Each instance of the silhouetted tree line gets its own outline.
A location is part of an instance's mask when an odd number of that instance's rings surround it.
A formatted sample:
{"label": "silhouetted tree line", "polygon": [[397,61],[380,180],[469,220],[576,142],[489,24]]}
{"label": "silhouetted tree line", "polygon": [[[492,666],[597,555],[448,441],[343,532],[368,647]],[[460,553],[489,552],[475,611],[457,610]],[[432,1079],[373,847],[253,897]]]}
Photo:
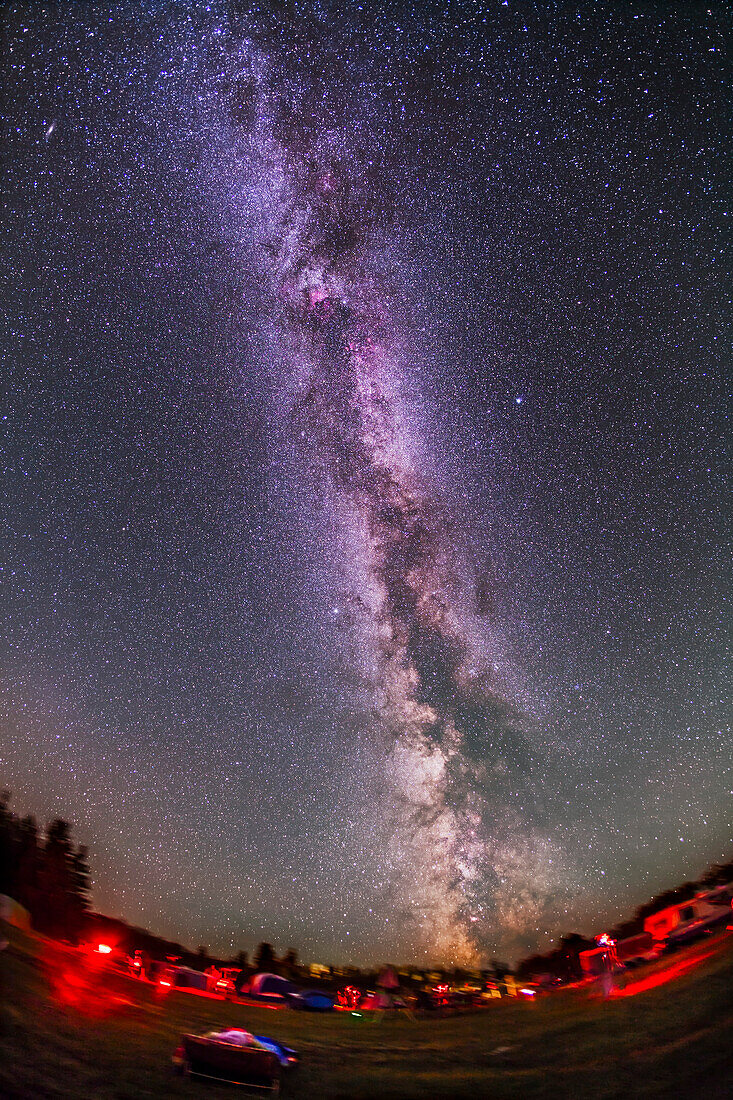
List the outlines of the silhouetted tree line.
{"label": "silhouetted tree line", "polygon": [[517,973],[520,978],[526,979],[532,976],[547,975],[558,978],[565,982],[574,981],[581,977],[581,970],[579,956],[581,952],[595,946],[595,940],[574,932],[561,937],[553,950],[544,954],[530,956],[522,961],[517,968]]}
{"label": "silhouetted tree line", "polygon": [[[73,942],[85,939],[109,940],[126,951],[143,950],[156,959],[170,958],[200,970],[214,965],[237,967],[251,973],[268,971],[296,981],[306,977],[313,982],[308,968],[299,962],[297,952],[291,947],[279,958],[270,942],[259,943],[250,965],[245,951],[229,959],[211,956],[203,945],[194,953],[180,944],[131,925],[125,921],[90,912],[90,877],[85,846],[74,844],[69,823],[57,817],[40,831],[34,816],[19,817],[10,808],[10,792],[0,790],[0,893],[11,896],[29,911],[33,927],[43,934]],[[733,859],[710,867],[701,878],[660,893],[637,908],[631,918],[606,930],[619,941],[643,932],[644,918],[666,907],[689,900],[702,890],[733,881]],[[594,939],[572,932],[562,937],[552,951],[527,957],[516,968],[520,977],[543,973],[568,981],[581,976],[579,954],[595,945]],[[343,980],[374,985],[380,971],[353,967],[330,967],[322,982],[328,986]],[[509,966],[493,959],[491,966],[481,974],[501,979],[511,972]],[[469,971],[434,968],[443,978],[457,982],[469,977]]]}
{"label": "silhouetted tree line", "polygon": [[29,911],[34,928],[43,934],[76,942],[82,932],[89,903],[89,872],[86,847],[73,844],[70,824],[58,818],[50,822],[44,831],[40,831],[34,816],[20,818],[10,810],[10,793],[3,790],[0,794],[0,893],[10,895]]}

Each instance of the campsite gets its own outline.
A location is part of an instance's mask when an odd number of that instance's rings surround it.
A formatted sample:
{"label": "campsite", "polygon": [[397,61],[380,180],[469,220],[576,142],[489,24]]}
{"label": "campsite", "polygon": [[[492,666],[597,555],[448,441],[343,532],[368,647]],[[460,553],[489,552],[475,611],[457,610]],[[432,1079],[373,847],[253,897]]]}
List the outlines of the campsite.
{"label": "campsite", "polygon": [[182,1035],[226,1027],[243,1028],[269,1035],[299,1051],[300,1066],[283,1078],[283,1097],[361,1100],[486,1096],[508,1098],[560,1097],[595,1098],[678,1096],[723,1100],[729,1096],[733,1070],[729,1039],[733,1018],[730,991],[733,980],[733,938],[725,929],[634,971],[615,995],[604,1001],[593,983],[535,998],[490,1000],[483,1008],[438,1018],[394,1012],[316,1014],[228,1001],[173,988],[163,995],[160,988],[123,975],[81,975],[75,965],[77,950],[11,927],[8,947],[1,953],[0,1094],[10,1100],[75,1097],[124,1098],[186,1097],[191,1100],[253,1094],[246,1090],[176,1075],[171,1059]]}

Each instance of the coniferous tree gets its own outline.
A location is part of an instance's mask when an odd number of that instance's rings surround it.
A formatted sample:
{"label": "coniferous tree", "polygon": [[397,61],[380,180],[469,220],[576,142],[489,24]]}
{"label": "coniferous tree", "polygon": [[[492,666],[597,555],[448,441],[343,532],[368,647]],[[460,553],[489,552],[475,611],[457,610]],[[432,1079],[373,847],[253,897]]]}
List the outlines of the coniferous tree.
{"label": "coniferous tree", "polygon": [[281,969],[283,976],[291,980],[297,979],[298,975],[298,953],[294,948],[289,948],[281,960]]}
{"label": "coniferous tree", "polygon": [[43,890],[46,900],[43,912],[40,916],[39,927],[48,934],[60,938],[67,938],[67,929],[69,921],[69,896],[71,885],[71,871],[72,849],[69,837],[69,824],[61,819],[56,819],[48,825],[43,851],[42,874]]}
{"label": "coniferous tree", "polygon": [[88,907],[89,874],[86,862],[86,851],[83,847],[75,848],[71,840],[69,823],[61,819],[55,819],[48,826],[42,852],[40,875],[40,886],[44,904],[35,915],[39,929],[47,934],[76,942],[82,929],[84,916]]}
{"label": "coniferous tree", "polygon": [[254,958],[254,965],[257,972],[271,972],[275,969],[276,960],[274,950],[271,944],[264,942],[258,945]]}
{"label": "coniferous tree", "polygon": [[33,917],[44,908],[43,853],[39,838],[37,825],[34,817],[29,815],[16,823],[14,851],[14,878],[12,893],[16,900],[27,909]]}
{"label": "coniferous tree", "polygon": [[13,871],[14,865],[12,860],[14,848],[14,817],[9,807],[10,799],[10,792],[6,790],[0,790],[0,893],[13,895]]}

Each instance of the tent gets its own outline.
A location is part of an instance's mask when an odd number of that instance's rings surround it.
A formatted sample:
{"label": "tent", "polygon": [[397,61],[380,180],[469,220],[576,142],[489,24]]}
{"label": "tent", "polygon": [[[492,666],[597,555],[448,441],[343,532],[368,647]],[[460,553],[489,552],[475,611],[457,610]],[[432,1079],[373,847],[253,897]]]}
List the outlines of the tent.
{"label": "tent", "polygon": [[249,988],[248,992],[254,995],[260,996],[264,995],[286,997],[288,994],[296,992],[296,988],[292,983],[281,977],[271,973],[260,973],[253,976],[249,984]]}
{"label": "tent", "polygon": [[31,931],[31,924],[30,915],[28,911],[14,899],[6,895],[0,895],[0,918],[7,922],[7,923],[24,931]]}
{"label": "tent", "polygon": [[381,971],[377,980],[377,984],[382,988],[388,990],[395,990],[399,988],[399,980],[394,970],[391,966],[385,966]]}
{"label": "tent", "polygon": [[290,996],[290,1003],[293,1008],[311,1011],[332,1011],[334,1007],[334,998],[329,994],[316,990],[304,990]]}

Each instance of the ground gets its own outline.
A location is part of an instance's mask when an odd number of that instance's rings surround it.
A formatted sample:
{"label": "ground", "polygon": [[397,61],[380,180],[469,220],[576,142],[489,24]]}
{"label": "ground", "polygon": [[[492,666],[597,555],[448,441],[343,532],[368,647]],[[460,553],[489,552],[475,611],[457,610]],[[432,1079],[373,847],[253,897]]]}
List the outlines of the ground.
{"label": "ground", "polygon": [[344,1013],[320,1015],[235,1005],[178,991],[160,997],[154,987],[121,976],[78,978],[77,958],[71,951],[12,930],[10,946],[1,954],[2,1000],[0,1011],[0,1096],[12,1100],[65,1097],[102,1098],[216,1098],[248,1095],[243,1089],[175,1077],[169,1060],[181,1034],[229,1024],[272,1036],[300,1050],[302,1065],[283,1085],[283,1099],[354,1100],[473,1097],[570,1100],[642,1097],[718,1100],[733,1097],[733,935],[724,933],[634,973],[623,994],[604,1001],[587,989],[566,991],[529,1002],[495,1001],[477,1013],[441,1019],[361,1018]]}

